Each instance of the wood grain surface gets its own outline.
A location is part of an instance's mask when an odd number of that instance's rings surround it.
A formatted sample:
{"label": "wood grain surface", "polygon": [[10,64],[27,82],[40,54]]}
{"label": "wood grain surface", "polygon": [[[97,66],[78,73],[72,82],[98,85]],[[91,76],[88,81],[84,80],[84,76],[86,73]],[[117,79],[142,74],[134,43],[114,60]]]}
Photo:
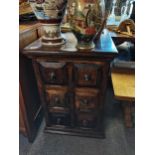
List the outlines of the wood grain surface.
{"label": "wood grain surface", "polygon": [[129,73],[122,73],[112,72],[111,77],[112,77],[112,81],[114,92],[114,94],[117,99],[124,100],[134,100],[135,96],[135,74],[133,73],[127,74]]}

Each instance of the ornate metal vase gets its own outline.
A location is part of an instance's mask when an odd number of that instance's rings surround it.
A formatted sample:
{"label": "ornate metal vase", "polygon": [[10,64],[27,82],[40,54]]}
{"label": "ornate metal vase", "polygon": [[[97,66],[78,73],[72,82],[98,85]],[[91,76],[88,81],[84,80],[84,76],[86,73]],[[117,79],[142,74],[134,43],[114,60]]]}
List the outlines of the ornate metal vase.
{"label": "ornate metal vase", "polygon": [[61,32],[61,28],[60,26],[66,9],[67,3],[68,0],[29,0],[31,6],[33,11],[37,18],[42,24],[43,30],[42,43],[44,46],[48,46],[55,47],[60,46],[64,44],[65,44],[65,40],[62,35]]}
{"label": "ornate metal vase", "polygon": [[106,12],[107,14],[106,2],[103,0],[73,0],[72,9],[72,14],[71,21],[70,23],[73,31],[78,41],[77,49],[90,49],[94,48],[95,45],[94,45],[93,41],[97,34],[102,31],[103,28],[106,23]]}

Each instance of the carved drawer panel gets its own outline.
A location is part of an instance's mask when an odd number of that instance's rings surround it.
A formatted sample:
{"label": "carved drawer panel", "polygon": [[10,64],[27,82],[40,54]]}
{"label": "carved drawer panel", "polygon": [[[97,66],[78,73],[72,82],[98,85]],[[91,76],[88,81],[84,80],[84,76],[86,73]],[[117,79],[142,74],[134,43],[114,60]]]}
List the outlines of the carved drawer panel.
{"label": "carved drawer panel", "polygon": [[68,75],[66,63],[52,62],[39,62],[40,66],[41,75],[45,83],[50,84],[60,84],[62,85],[67,84]]}
{"label": "carved drawer panel", "polygon": [[81,88],[77,88],[75,91],[75,106],[77,111],[83,111],[87,112],[94,111],[97,109],[99,101],[99,91],[95,89]]}
{"label": "carved drawer panel", "polygon": [[81,127],[80,128],[86,129],[89,128],[87,129],[91,128],[95,128],[97,123],[95,122],[97,122],[97,118],[95,117],[96,116],[91,113],[79,113],[77,116],[77,126]]}
{"label": "carved drawer panel", "polygon": [[92,64],[75,64],[74,67],[74,77],[76,85],[83,86],[99,86],[99,83],[101,79],[101,73],[100,69],[101,69],[100,65]]}
{"label": "carved drawer panel", "polygon": [[67,87],[51,87],[53,88],[49,87],[51,88],[46,88],[45,93],[47,104],[49,111],[54,112],[54,111],[56,112],[67,111],[65,112],[69,111],[70,105],[69,100],[69,96]]}
{"label": "carved drawer panel", "polygon": [[58,113],[54,112],[56,113],[52,112],[54,113],[49,113],[50,121],[52,125],[57,125],[70,126],[71,122],[71,120],[70,113]]}

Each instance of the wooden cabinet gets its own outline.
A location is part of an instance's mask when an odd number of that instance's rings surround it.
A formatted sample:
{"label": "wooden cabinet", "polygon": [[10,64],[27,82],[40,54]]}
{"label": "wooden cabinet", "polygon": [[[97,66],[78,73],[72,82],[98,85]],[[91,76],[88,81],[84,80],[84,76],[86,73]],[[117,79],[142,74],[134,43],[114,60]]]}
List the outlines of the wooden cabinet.
{"label": "wooden cabinet", "polygon": [[27,134],[26,129],[27,131],[26,127],[27,129],[26,125],[26,121],[25,119],[26,117],[25,118],[26,113],[25,115],[24,100],[22,94],[21,87],[19,87],[19,104],[20,102],[19,107],[19,128],[20,132],[24,134],[26,136]]}
{"label": "wooden cabinet", "polygon": [[33,68],[31,60],[30,60],[25,57],[21,55],[20,56],[20,60],[19,65],[20,63],[19,71],[20,69],[19,78],[20,82],[19,97],[19,108],[20,116],[19,114],[20,125],[19,123],[20,131],[20,132],[24,134],[28,139],[31,143],[34,140],[37,134],[38,129],[41,123],[41,121],[43,117],[43,113],[42,106],[40,101],[40,97],[38,92],[37,83],[35,77]]}
{"label": "wooden cabinet", "polygon": [[31,143],[34,140],[37,134],[38,129],[41,123],[43,116],[43,109],[40,101],[40,97],[38,92],[37,83],[35,78],[34,71],[32,63],[32,61],[25,56],[21,54],[23,48],[32,42],[38,39],[38,34],[37,32],[38,24],[26,24],[28,25],[23,24],[25,25],[20,25],[20,43],[19,50],[20,48],[19,59],[19,107],[19,127],[20,133],[24,134],[28,139]]}
{"label": "wooden cabinet", "polygon": [[[96,48],[91,51],[65,51],[61,49],[57,49],[45,48],[41,46],[40,40],[35,41],[35,42],[28,46],[23,50],[23,54],[25,55],[33,61],[33,66],[35,71],[35,75],[37,80],[38,88],[44,109],[46,121],[45,132],[66,134],[83,136],[96,137],[104,137],[103,125],[103,114],[104,102],[108,78],[109,68],[110,61],[114,58],[117,53],[117,51],[108,33],[105,33],[96,44]],[[32,47],[35,46],[35,49]]]}

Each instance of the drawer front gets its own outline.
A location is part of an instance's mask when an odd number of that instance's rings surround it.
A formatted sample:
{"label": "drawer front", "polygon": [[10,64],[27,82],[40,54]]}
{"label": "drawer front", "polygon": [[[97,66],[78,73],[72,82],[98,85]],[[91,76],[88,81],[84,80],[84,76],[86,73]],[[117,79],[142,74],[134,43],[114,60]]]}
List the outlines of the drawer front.
{"label": "drawer front", "polygon": [[67,84],[68,74],[67,70],[67,66],[66,63],[52,62],[39,62],[40,66],[40,70],[41,74],[42,77],[44,82],[47,84],[59,84],[63,85]]}
{"label": "drawer front", "polygon": [[69,118],[71,118],[69,113],[49,113],[49,114],[51,125],[57,125],[70,126],[71,122],[71,119]]}
{"label": "drawer front", "polygon": [[84,89],[80,88],[82,89],[76,89],[75,92],[75,106],[77,111],[90,112],[94,111],[94,113],[97,109],[99,102],[99,91],[95,89]]}
{"label": "drawer front", "polygon": [[99,86],[99,83],[101,79],[101,66],[94,64],[75,64],[74,67],[74,77],[76,85],[83,86]]}
{"label": "drawer front", "polygon": [[47,104],[49,111],[53,112],[54,111],[58,112],[59,110],[59,112],[62,111],[69,111],[70,106],[69,99],[68,89],[65,87],[53,87],[55,88],[50,88],[46,89],[45,93]]}
{"label": "drawer front", "polygon": [[87,129],[91,128],[95,128],[97,124],[97,117],[96,119],[95,115],[93,115],[90,113],[79,113],[77,116],[77,126],[81,128]]}

